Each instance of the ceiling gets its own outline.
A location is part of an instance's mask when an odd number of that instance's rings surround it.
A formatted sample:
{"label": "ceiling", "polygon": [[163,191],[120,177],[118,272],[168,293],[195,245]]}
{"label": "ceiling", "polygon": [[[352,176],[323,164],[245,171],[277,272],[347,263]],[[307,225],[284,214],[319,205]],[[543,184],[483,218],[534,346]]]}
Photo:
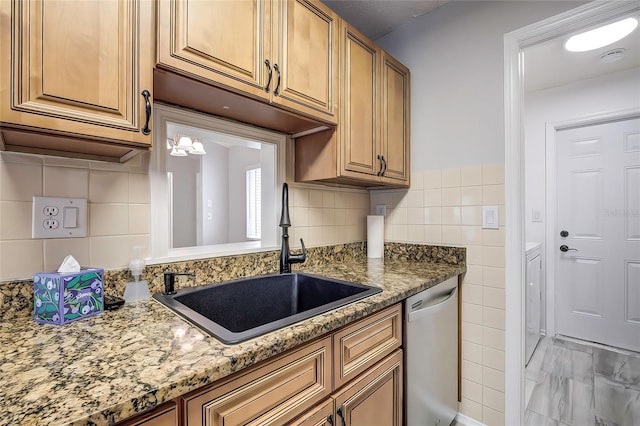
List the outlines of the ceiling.
{"label": "ceiling", "polygon": [[[636,28],[636,30],[628,36],[617,42],[599,49],[580,53],[566,51],[563,46],[568,37],[560,37],[541,44],[535,45],[524,50],[525,75],[524,73],[525,92],[529,92],[562,85],[581,80],[640,66],[640,28]],[[614,62],[603,63],[599,60],[601,55],[616,49],[624,49],[623,58]]]}
{"label": "ceiling", "polygon": [[[622,70],[640,66],[640,28],[637,28],[633,33],[617,43],[589,52],[571,53],[562,48],[566,38],[559,38],[525,49],[525,92],[534,91],[557,86]],[[344,19],[372,40],[379,38],[410,22],[417,17],[433,11],[451,0],[321,0]],[[600,55],[615,48],[625,48],[623,59],[614,62],[600,63]]]}
{"label": "ceiling", "polygon": [[408,23],[413,19],[446,4],[450,0],[321,0],[344,19],[370,39],[375,40]]}

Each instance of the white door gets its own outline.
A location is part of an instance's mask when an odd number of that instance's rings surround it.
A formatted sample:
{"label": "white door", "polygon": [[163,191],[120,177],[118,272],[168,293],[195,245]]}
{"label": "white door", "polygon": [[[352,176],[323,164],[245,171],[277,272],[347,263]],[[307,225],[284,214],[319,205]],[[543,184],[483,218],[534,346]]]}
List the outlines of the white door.
{"label": "white door", "polygon": [[[557,259],[557,278],[556,285],[558,333],[569,336],[632,350],[640,351],[640,118],[625,120],[559,131],[556,136],[557,162],[557,205],[558,225],[556,241]],[[568,236],[562,237],[561,231],[566,231]]]}

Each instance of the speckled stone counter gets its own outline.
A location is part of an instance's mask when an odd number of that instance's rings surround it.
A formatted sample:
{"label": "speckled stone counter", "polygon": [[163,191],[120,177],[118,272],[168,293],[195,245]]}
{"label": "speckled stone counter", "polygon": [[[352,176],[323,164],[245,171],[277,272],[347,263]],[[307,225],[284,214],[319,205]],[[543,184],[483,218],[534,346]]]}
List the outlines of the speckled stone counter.
{"label": "speckled stone counter", "polygon": [[0,322],[0,425],[111,424],[210,383],[338,328],[348,323],[393,304],[449,278],[465,272],[463,249],[457,263],[443,261],[385,260],[369,260],[357,255],[348,262],[312,262],[300,269],[308,272],[383,288],[383,292],[352,304],[237,345],[228,346],[205,334],[153,300],[126,304],[123,308],[62,326],[41,325],[28,318],[17,318]]}

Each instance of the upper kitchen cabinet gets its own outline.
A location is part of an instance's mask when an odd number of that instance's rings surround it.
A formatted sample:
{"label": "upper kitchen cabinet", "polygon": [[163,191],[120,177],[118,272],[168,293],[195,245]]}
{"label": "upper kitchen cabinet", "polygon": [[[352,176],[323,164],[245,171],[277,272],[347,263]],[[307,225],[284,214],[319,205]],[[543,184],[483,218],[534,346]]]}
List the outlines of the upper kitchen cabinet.
{"label": "upper kitchen cabinet", "polygon": [[238,0],[206,2],[195,0],[164,0],[159,3],[159,25],[158,66],[234,92],[275,104],[286,110],[317,119],[330,124],[336,122],[337,90],[337,34],[338,16],[317,0]]}
{"label": "upper kitchen cabinet", "polygon": [[320,181],[372,187],[384,187],[388,186],[409,187],[409,70],[346,22],[342,22],[340,28],[340,89],[339,122],[337,128],[297,138],[295,144],[295,177],[297,181]]}
{"label": "upper kitchen cabinet", "polygon": [[341,27],[341,54],[342,64],[341,69],[344,73],[341,77],[341,117],[338,138],[342,140],[338,155],[341,165],[341,174],[345,176],[377,180],[377,176],[382,169],[380,158],[381,145],[380,106],[379,98],[380,60],[381,51],[374,43],[348,25],[344,24]]}
{"label": "upper kitchen cabinet", "polygon": [[383,168],[381,175],[381,181],[389,183],[409,184],[410,120],[410,101],[409,82],[410,76],[409,69],[385,52],[382,52],[381,89],[381,157]]}
{"label": "upper kitchen cabinet", "polygon": [[299,111],[311,116],[333,123],[337,123],[338,55],[338,17],[335,13],[318,1],[302,0],[281,0],[273,3],[279,8],[275,16],[272,37],[275,48],[273,53],[275,76],[275,86],[273,90],[273,102],[291,110]]}
{"label": "upper kitchen cabinet", "polygon": [[2,138],[0,143],[4,149],[25,152],[50,154],[115,161],[122,161],[139,150],[147,150],[152,145],[151,126],[151,98],[154,52],[154,2],[142,0],[99,1],[40,0],[0,1],[1,78],[0,83]]}

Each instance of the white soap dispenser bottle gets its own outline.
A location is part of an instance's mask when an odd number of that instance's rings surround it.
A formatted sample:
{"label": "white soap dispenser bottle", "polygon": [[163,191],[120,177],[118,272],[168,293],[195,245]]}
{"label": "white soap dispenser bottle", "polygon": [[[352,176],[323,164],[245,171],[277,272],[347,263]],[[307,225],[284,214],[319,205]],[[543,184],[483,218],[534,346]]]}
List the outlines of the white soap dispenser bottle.
{"label": "white soap dispenser bottle", "polygon": [[145,267],[145,261],[140,257],[141,246],[133,246],[134,254],[134,259],[130,261],[129,268],[134,279],[134,281],[127,283],[123,297],[126,302],[130,302],[147,299],[151,296],[149,291],[147,281],[139,280]]}

